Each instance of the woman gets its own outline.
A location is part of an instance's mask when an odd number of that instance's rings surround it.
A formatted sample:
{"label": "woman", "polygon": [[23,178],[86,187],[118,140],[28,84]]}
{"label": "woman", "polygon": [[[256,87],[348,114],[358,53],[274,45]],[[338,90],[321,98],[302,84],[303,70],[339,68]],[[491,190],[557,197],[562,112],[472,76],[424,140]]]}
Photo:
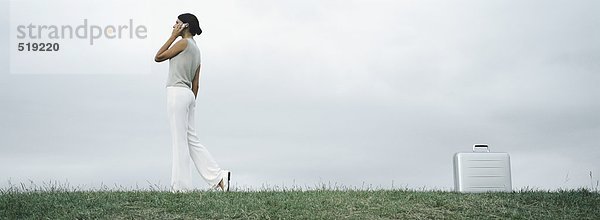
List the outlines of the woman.
{"label": "woman", "polygon": [[[197,18],[192,14],[186,13],[178,16],[170,37],[158,51],[155,57],[155,62],[161,62],[169,59],[169,73],[166,86],[167,92],[167,111],[171,130],[173,153],[171,187],[171,192],[183,192],[192,190],[190,162],[190,156],[196,168],[206,182],[215,188],[219,188],[224,191],[229,191],[229,185],[231,172],[221,169],[206,148],[200,143],[195,131],[195,100],[197,96],[200,74],[201,60],[200,51],[193,37],[202,33]],[[174,43],[180,35],[182,39]]]}

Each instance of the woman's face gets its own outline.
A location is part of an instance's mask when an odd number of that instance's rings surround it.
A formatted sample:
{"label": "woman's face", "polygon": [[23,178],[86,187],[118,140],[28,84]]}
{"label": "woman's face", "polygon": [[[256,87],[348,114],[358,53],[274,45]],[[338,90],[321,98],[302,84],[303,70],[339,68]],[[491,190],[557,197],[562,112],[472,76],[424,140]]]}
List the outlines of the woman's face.
{"label": "woman's face", "polygon": [[183,22],[181,20],[177,19],[175,24],[173,26],[174,29],[176,25],[179,24],[183,24]]}
{"label": "woman's face", "polygon": [[[173,26],[174,29],[176,26],[176,25],[180,25],[185,24],[180,20],[178,18]],[[183,36],[183,34],[186,30],[185,28],[180,32],[180,36]]]}

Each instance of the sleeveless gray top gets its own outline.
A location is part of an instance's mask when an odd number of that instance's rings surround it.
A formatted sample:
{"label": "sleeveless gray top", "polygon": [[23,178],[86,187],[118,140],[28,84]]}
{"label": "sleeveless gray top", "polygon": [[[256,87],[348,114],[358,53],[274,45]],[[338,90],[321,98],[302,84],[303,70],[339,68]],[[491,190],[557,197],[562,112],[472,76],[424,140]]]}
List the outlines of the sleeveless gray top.
{"label": "sleeveless gray top", "polygon": [[195,42],[192,38],[188,38],[188,43],[185,49],[177,55],[169,60],[169,73],[166,86],[172,86],[192,88],[192,81],[195,75],[196,71],[199,66],[201,62],[201,58],[200,51]]}

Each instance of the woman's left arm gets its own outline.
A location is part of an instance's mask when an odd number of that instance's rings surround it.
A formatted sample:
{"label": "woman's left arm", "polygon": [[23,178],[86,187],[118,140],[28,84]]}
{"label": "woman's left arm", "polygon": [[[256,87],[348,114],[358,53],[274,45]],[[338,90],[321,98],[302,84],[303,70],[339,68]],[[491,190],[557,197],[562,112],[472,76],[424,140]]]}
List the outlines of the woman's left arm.
{"label": "woman's left arm", "polygon": [[182,26],[178,24],[173,30],[172,34],[169,38],[158,51],[155,56],[154,60],[156,61],[154,62],[161,62],[171,58],[175,56],[185,49],[187,45],[187,40],[183,39],[174,44],[173,47],[169,48],[177,38],[179,34],[183,29],[183,27]]}

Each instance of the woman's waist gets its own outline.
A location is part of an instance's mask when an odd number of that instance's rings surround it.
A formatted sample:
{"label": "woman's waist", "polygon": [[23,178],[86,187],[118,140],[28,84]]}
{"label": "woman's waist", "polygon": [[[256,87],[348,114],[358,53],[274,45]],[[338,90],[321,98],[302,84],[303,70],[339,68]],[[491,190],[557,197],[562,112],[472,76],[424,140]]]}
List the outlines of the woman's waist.
{"label": "woman's waist", "polygon": [[177,84],[175,85],[167,85],[166,88],[169,89],[184,89],[191,90],[191,88],[189,86],[181,84]]}

